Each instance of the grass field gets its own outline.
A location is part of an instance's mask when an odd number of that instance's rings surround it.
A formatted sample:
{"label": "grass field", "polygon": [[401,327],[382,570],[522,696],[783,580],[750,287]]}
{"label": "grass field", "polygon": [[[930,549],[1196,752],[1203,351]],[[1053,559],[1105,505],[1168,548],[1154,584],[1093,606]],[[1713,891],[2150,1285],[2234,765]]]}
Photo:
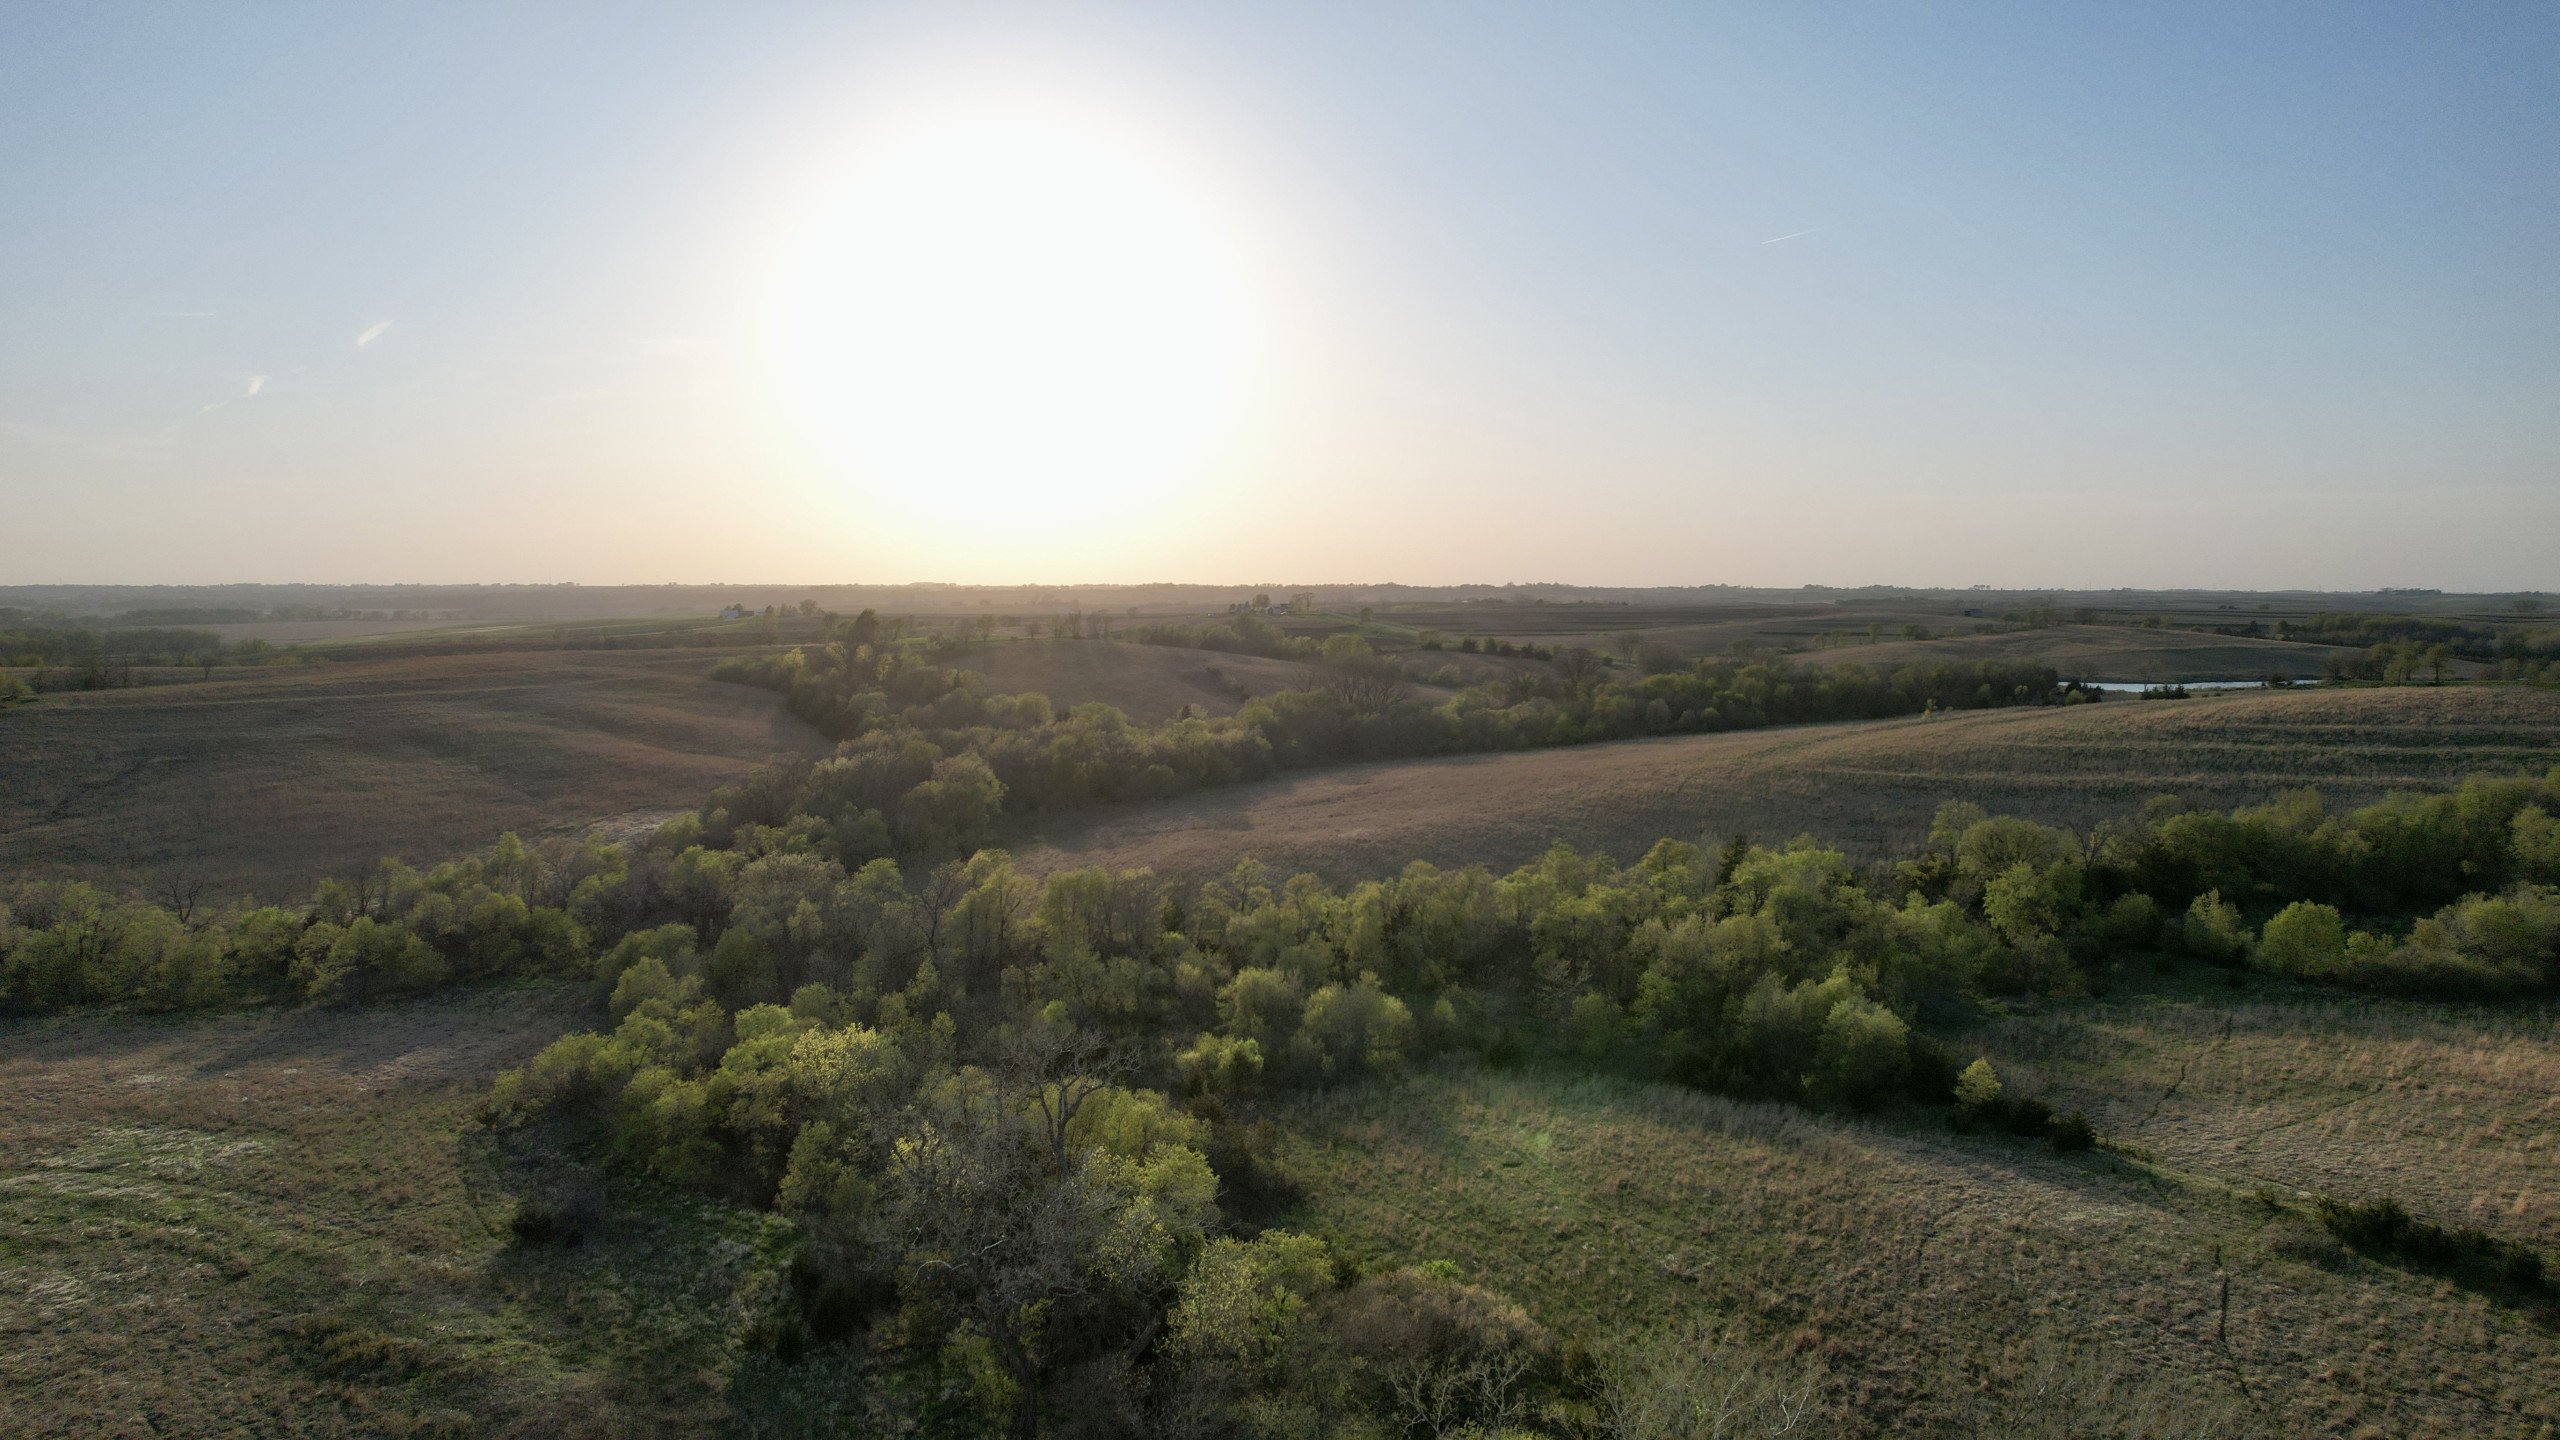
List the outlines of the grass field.
{"label": "grass field", "polygon": [[2066,1107],[2083,1108],[2106,1133],[2142,1146],[2165,1165],[2230,1181],[2358,1196],[2388,1194],[2446,1225],[2467,1225],[2560,1253],[2560,1052],[2549,1043],[2560,1014],[2549,1006],[2435,1006],[2267,987],[2267,998],[2215,987],[2198,993],[2038,1007],[1982,1025],[1959,1039]]}
{"label": "grass field", "polygon": [[1890,667],[1918,660],[1999,660],[2052,666],[2066,679],[2149,682],[2264,679],[2271,674],[2297,680],[2320,678],[2337,649],[2309,644],[2173,630],[2150,630],[2120,626],[2064,625],[2045,628],[1921,641],[1899,640],[1825,650],[1808,658],[1825,664],[1856,663]]}
{"label": "grass field", "polygon": [[1354,766],[1204,793],[1153,806],[1063,818],[1014,837],[1017,855],[1040,870],[1080,864],[1144,865],[1171,876],[1221,871],[1243,856],[1345,879],[1392,871],[1412,859],[1503,868],[1525,862],[1558,841],[1632,856],[1658,838],[1748,834],[1771,842],[1808,832],[1870,858],[1918,839],[1939,803],[1958,798],[2056,823],[2086,826],[2166,791],[2216,805],[2252,802],[2293,786],[2318,785],[2334,803],[2363,802],[2391,789],[2446,786],[2469,774],[2538,773],[2560,759],[2560,691],[2475,687],[2243,692],[2179,701],[2116,700],[2093,706],[1965,712],[1928,717],[1645,740],[1567,749]]}
{"label": "grass field", "polygon": [[1208,716],[1232,714],[1247,697],[1310,685],[1310,670],[1296,662],[1194,649],[1096,640],[1015,640],[974,647],[951,662],[981,675],[990,694],[1041,693],[1060,709],[1096,701],[1118,706],[1134,721],[1151,724],[1170,718],[1188,704]]}
{"label": "grass field", "polygon": [[[2534,1436],[2560,1421],[2560,1337],[2524,1316],[2444,1283],[2320,1249],[2308,1221],[2209,1180],[2187,1181],[2099,1151],[2074,1157],[2006,1138],[1959,1136],[1927,1123],[1866,1123],[1658,1088],[1456,1067],[1283,1106],[1281,1163],[1305,1194],[1289,1221],[1378,1261],[1450,1260],[1469,1278],[1503,1289],[1568,1336],[1683,1323],[1724,1330],[1763,1373],[1817,1372],[1830,1434]],[[2315,1082],[2282,1092],[2291,1114],[2310,1115],[2328,1098]],[[2352,1048],[2362,1035],[2313,1027],[2304,1038]]]}
{"label": "grass field", "polygon": [[472,1116],[495,1075],[568,1029],[594,1023],[583,986],[469,992],[354,1011],[243,1012],[173,1021],[99,1015],[0,1027],[0,1339],[0,1437],[288,1436],[585,1437],[865,1433],[882,1385],[848,1352],[787,1368],[746,1343],[750,1321],[779,1285],[781,1222],[630,1182],[613,1181],[608,1218],[575,1246],[518,1244],[509,1226],[528,1172],[491,1152]]}
{"label": "grass field", "polygon": [[[2319,678],[2334,651],[2326,647],[2189,630],[2139,628],[2127,614],[2110,624],[2060,624],[2018,629],[1950,602],[1896,604],[1733,604],[1691,607],[1619,605],[1474,606],[1416,610],[1399,607],[1381,617],[1401,635],[1435,627],[1451,642],[1468,634],[1550,646],[1578,645],[1621,656],[1630,642],[1664,647],[1685,657],[1730,656],[1739,644],[1792,655],[1799,663],[1897,665],[1916,660],[2001,660],[2054,665],[2065,678],[2136,681],[2263,679],[2271,673],[2294,679]],[[2240,623],[2241,613],[2210,612],[2185,617],[2198,625]],[[1906,625],[1922,626],[1934,639],[1900,638]]]}
{"label": "grass field", "polygon": [[776,695],[707,679],[717,652],[681,650],[491,654],[281,667],[209,682],[60,695],[0,713],[0,869],[131,882],[181,875],[227,890],[296,893],[318,875],[370,864],[385,853],[432,861],[488,842],[510,828],[531,837],[604,825],[634,828],[698,804],[709,790],[776,751],[820,751],[822,740],[783,712]]}

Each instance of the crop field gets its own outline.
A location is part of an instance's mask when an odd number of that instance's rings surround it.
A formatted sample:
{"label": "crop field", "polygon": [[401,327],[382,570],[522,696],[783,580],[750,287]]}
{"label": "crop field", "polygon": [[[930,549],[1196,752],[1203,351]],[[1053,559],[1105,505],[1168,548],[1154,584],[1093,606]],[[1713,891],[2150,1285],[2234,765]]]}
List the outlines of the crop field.
{"label": "crop field", "polygon": [[[2438,1280],[2345,1255],[2286,1198],[2275,1202],[2098,1151],[2071,1157],[2007,1138],[1957,1135],[1932,1122],[1861,1121],[1606,1080],[1553,1078],[1460,1066],[1299,1100],[1283,1109],[1280,1161],[1303,1195],[1289,1221],[1381,1263],[1443,1260],[1508,1292],[1565,1335],[1719,1323],[1755,1373],[1808,1376],[1838,1432],[1860,1434],[2533,1436],[2560,1422],[2560,1337],[2530,1317]],[[2298,1118],[2337,1098],[2316,1081],[2268,1088]],[[2380,1066],[2352,1031],[2322,1037]],[[2368,1148],[2396,1154],[2378,1132]]]}
{"label": "crop field", "polygon": [[2290,788],[2315,785],[2335,804],[2361,803],[2393,789],[2445,786],[2473,774],[2541,773],[2560,755],[2560,692],[2505,688],[2419,688],[2238,692],[2179,701],[2116,700],[2090,706],[1989,711],[1633,741],[1577,748],[1352,766],[1027,827],[1013,840],[1017,855],[1039,870],[1086,864],[1150,867],[1168,876],[1219,872],[1245,856],[1342,880],[1396,870],[1409,859],[1510,868],[1561,842],[1632,857],[1657,839],[1746,834],[1770,842],[1807,832],[1869,858],[1919,839],[1939,803],[1958,798],[2051,823],[2085,826],[2166,792],[2216,806],[2255,802]]}
{"label": "crop field", "polygon": [[[731,1331],[739,1296],[771,1281],[765,1220],[742,1211],[651,1195],[617,1200],[616,1220],[575,1249],[512,1244],[506,1170],[474,1155],[470,1116],[492,1077],[584,1018],[578,996],[524,989],[460,994],[406,1005],[154,1021],[104,1016],[0,1025],[0,1324],[0,1393],[44,1401],[0,1408],[0,1435],[587,1436],[699,1433],[732,1410],[728,1393],[745,1363]],[[778,1405],[814,1376],[756,1386]]]}
{"label": "crop field", "polygon": [[1248,696],[1307,686],[1313,681],[1307,667],[1290,661],[1196,649],[1094,640],[1022,640],[997,642],[972,649],[951,662],[981,675],[988,693],[1041,693],[1060,709],[1095,701],[1115,705],[1137,722],[1152,724],[1169,718],[1188,705],[1203,715],[1232,714]]}
{"label": "crop field", "polygon": [[697,805],[708,791],[776,751],[822,751],[822,740],[783,712],[776,695],[707,679],[718,652],[675,650],[471,655],[280,667],[212,681],[60,695],[0,713],[0,868],[114,881],[201,880],[220,892],[294,893],[318,877],[398,853],[424,862],[486,844],[510,828],[531,837],[605,826],[633,829]]}

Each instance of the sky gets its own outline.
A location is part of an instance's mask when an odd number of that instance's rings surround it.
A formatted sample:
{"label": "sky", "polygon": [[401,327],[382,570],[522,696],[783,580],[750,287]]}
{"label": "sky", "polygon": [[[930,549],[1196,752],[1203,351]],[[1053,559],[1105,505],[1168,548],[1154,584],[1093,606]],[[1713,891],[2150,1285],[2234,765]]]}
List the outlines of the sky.
{"label": "sky", "polygon": [[0,583],[1359,581],[2560,589],[2560,9],[2546,4],[1748,5],[317,5],[0,7]]}

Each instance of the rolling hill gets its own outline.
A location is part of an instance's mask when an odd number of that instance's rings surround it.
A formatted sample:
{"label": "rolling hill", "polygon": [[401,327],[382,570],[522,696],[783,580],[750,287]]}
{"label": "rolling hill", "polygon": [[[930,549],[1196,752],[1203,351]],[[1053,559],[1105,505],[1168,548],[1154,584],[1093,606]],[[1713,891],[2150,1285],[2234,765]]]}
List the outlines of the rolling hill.
{"label": "rolling hill", "polygon": [[1015,835],[1016,854],[1036,870],[1101,863],[1189,876],[1224,870],[1245,856],[1342,880],[1396,870],[1410,859],[1510,868],[1561,842],[1632,856],[1658,838],[1747,834],[1771,842],[1807,832],[1870,857],[1918,839],[1939,803],[1958,798],[2056,823],[2086,826],[2166,791],[2218,806],[2255,801],[2292,787],[2317,786],[2334,802],[2363,802],[2391,789],[2446,786],[2467,775],[2536,772],[2560,760],[2560,692],[2453,686],[2446,688],[2234,692],[2180,701],[2119,700],[2091,706],[1963,712],[1926,717],[1642,740],[1567,749],[1381,763],[1297,775],[1140,808],[1058,818]]}

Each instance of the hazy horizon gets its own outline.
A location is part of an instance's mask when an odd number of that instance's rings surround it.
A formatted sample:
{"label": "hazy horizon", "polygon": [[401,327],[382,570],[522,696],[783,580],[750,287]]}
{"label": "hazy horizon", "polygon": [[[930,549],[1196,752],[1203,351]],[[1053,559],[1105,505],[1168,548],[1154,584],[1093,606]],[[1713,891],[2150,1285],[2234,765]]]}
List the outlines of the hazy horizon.
{"label": "hazy horizon", "polygon": [[875,5],[834,12],[772,5],[727,8],[27,9],[0,16],[0,241],[13,261],[0,301],[0,584],[729,583],[700,575],[824,574],[848,584],[1230,583],[1235,574],[1365,575],[1425,586],[1535,573],[1560,584],[2518,591],[2560,588],[2560,113],[2548,101],[2560,12],[2525,5],[2422,14],[2384,6],[2050,12],[2025,7],[1423,12]]}

